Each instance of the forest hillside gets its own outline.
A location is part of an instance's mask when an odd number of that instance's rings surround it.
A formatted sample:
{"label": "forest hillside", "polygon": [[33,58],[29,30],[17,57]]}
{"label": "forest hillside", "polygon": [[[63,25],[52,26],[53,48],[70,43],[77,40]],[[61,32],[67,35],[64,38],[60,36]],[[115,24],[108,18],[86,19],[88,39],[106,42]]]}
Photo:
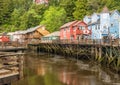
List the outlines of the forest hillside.
{"label": "forest hillside", "polygon": [[0,0],[0,32],[10,32],[20,30],[25,30],[32,27],[39,25],[39,24],[44,25],[48,28],[46,29],[49,30],[51,32],[58,30],[60,26],[67,22],[75,20],[82,20],[85,15],[90,15],[95,12],[100,12],[104,6],[106,6],[110,9],[108,10],[113,10],[118,9],[116,10],[120,11],[120,1],[118,0],[49,0],[49,3],[47,4],[39,4],[39,5],[34,3],[33,0]]}

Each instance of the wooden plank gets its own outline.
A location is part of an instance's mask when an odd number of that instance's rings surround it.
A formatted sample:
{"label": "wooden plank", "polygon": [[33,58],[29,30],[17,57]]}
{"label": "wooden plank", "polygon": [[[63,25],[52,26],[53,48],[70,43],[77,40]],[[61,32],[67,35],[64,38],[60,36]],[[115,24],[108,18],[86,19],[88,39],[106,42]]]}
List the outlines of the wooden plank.
{"label": "wooden plank", "polygon": [[23,55],[26,53],[12,53],[10,54],[6,54],[0,55],[0,57],[4,57],[11,56]]}
{"label": "wooden plank", "polygon": [[5,74],[7,75],[1,75],[0,78],[3,78],[12,76],[19,75],[19,72],[15,72],[17,73]]}
{"label": "wooden plank", "polygon": [[8,84],[9,83],[19,80],[19,73],[17,72],[15,73],[14,73],[6,75],[0,76],[0,85]]}
{"label": "wooden plank", "polygon": [[0,48],[0,51],[8,51],[6,52],[12,51],[16,51],[23,50],[27,50],[27,48],[25,47],[7,47],[5,48]]}
{"label": "wooden plank", "polygon": [[2,69],[0,71],[0,76],[3,75],[11,73],[11,71],[10,70]]}

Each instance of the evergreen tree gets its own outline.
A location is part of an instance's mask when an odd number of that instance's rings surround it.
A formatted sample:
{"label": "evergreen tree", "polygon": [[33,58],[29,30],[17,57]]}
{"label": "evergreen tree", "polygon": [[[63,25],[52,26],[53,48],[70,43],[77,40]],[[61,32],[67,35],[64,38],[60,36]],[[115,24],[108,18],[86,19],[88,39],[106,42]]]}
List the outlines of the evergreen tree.
{"label": "evergreen tree", "polygon": [[77,0],[75,3],[75,11],[73,13],[74,18],[78,20],[82,20],[83,18],[87,13],[87,4],[86,6],[87,0]]}
{"label": "evergreen tree", "polygon": [[10,20],[11,14],[13,10],[13,5],[11,1],[13,0],[0,0],[0,25],[8,23],[7,24],[11,23],[10,22]]}
{"label": "evergreen tree", "polygon": [[74,20],[73,14],[75,5],[75,3],[73,3],[77,0],[60,0],[60,7],[63,7],[65,9],[66,13],[66,22],[68,22]]}
{"label": "evergreen tree", "polygon": [[[43,4],[35,5],[37,4],[33,3],[33,0],[0,0],[0,31],[13,31],[25,29],[38,25],[39,25],[40,22],[48,27],[48,28],[51,32],[56,30],[63,24],[67,22],[72,21],[77,19],[78,20],[82,20],[85,15],[90,15],[94,12],[96,12],[100,13],[104,6],[107,6],[111,11],[117,9],[119,12],[120,10],[120,1],[118,0],[49,0],[49,4],[47,5]],[[54,22],[55,24],[55,25],[53,24]],[[58,12],[59,11],[61,12]]]}
{"label": "evergreen tree", "polygon": [[41,16],[36,13],[34,9],[30,9],[28,12],[24,13],[24,15],[20,17],[21,21],[20,25],[20,29],[23,30],[33,27],[37,26],[38,25],[39,25],[41,17]]}
{"label": "evergreen tree", "polygon": [[64,9],[59,7],[50,6],[48,10],[46,10],[44,14],[43,21],[42,20],[41,24],[46,26],[49,31],[52,32],[58,30],[60,26],[64,24],[66,22],[64,22],[66,17],[66,13]]}

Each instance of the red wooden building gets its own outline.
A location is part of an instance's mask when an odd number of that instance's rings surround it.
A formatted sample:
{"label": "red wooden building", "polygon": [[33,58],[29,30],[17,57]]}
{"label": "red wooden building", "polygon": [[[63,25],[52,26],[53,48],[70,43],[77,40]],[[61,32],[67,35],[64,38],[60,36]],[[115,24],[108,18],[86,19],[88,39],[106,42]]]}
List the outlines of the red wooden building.
{"label": "red wooden building", "polygon": [[88,28],[87,24],[85,22],[81,21],[71,21],[73,22],[69,22],[60,27],[60,39],[74,40],[79,40],[89,38],[91,34],[91,32]]}
{"label": "red wooden building", "polygon": [[8,37],[6,35],[2,35],[1,37],[0,35],[0,42],[9,42],[10,41]]}

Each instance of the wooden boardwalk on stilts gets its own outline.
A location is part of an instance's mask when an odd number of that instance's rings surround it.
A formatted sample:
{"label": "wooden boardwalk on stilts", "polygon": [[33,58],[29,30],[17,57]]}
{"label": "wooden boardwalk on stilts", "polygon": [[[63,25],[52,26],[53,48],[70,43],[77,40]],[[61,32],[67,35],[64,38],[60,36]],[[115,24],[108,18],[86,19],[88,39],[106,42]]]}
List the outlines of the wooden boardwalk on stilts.
{"label": "wooden boardwalk on stilts", "polygon": [[84,59],[95,60],[97,62],[102,64],[106,67],[112,68],[113,71],[119,71],[120,73],[120,48],[119,44],[115,44],[111,43],[104,44],[100,42],[96,43],[92,42],[93,43],[89,42],[82,42],[84,43],[79,42],[78,44],[78,42],[72,43],[74,42],[70,43],[62,42],[62,44],[59,40],[58,42],[48,43],[31,44],[28,45],[28,49],[31,50],[33,50],[35,52],[42,52],[51,53],[53,54],[62,55],[66,57],[72,57],[78,59]]}
{"label": "wooden boardwalk on stilts", "polygon": [[7,46],[5,47],[0,47],[0,85],[11,85],[11,83],[16,81],[22,78],[23,78],[23,68],[24,56],[23,58],[24,54],[23,52],[28,49],[25,47],[19,47]]}

